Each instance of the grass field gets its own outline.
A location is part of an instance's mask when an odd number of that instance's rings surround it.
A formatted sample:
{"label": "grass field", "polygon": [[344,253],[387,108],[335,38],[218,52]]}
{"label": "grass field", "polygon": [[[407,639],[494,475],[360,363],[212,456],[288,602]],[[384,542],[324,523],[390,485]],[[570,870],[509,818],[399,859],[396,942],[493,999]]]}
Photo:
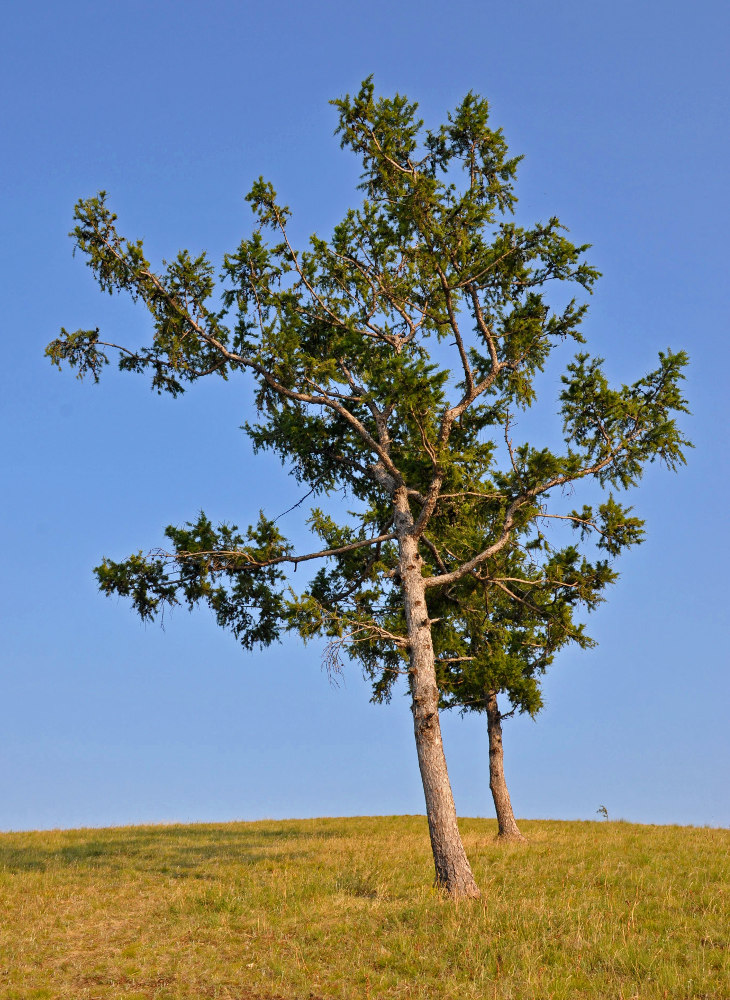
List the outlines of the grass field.
{"label": "grass field", "polygon": [[703,828],[655,827],[606,822],[523,822],[529,844],[500,846],[494,842],[495,824],[485,820],[462,820],[462,833],[484,899],[455,905],[431,887],[432,868],[426,824],[422,817],[384,817],[0,834],[0,997],[4,1000],[61,1000],[256,998],[453,998],[457,1000],[546,1000],[550,998],[640,998],[730,998],[729,831]]}

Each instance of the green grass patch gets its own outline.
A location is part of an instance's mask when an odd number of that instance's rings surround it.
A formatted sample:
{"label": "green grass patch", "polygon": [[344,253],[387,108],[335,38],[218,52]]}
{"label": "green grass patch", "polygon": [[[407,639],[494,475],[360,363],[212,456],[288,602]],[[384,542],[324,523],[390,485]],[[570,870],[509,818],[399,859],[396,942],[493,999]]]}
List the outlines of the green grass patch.
{"label": "green grass patch", "polygon": [[454,904],[432,887],[433,870],[424,817],[379,817],[2,834],[0,842],[0,997],[9,1000],[117,1000],[205,1000],[438,998],[453,1000],[605,1000],[730,999],[729,830],[646,826],[606,822],[519,822],[530,843],[504,846],[495,842],[496,824],[485,820],[463,820],[460,827],[484,899]]}

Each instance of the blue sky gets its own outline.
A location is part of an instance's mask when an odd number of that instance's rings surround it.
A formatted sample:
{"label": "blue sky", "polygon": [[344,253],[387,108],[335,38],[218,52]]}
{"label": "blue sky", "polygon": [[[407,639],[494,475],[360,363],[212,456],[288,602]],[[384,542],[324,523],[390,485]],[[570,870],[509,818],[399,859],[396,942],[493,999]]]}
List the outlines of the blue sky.
{"label": "blue sky", "polygon": [[[546,708],[536,722],[520,718],[505,724],[506,770],[518,816],[591,819],[602,804],[612,816],[644,822],[728,825],[727,492],[727,329],[728,137],[727,4],[707,2],[589,4],[568,0],[339,3],[146,2],[49,4],[29,1],[4,13],[2,211],[4,355],[0,389],[3,467],[0,503],[5,534],[1,579],[3,699],[0,703],[0,829],[269,817],[423,812],[407,699],[375,707],[355,667],[333,688],[321,668],[319,649],[294,643],[247,655],[203,613],[175,612],[161,628],[141,625],[124,604],[98,595],[91,570],[104,554],[116,558],[159,544],[165,524],[183,522],[203,507],[212,517],[248,524],[262,507],[278,514],[302,494],[270,457],[253,457],[240,427],[251,405],[241,385],[201,385],[178,401],[153,396],[144,380],[110,374],[97,387],[51,369],[42,351],[59,329],[100,326],[109,336],[142,337],[145,317],[129,304],[102,296],[67,237],[75,200],[105,188],[127,234],[144,237],[153,261],[187,247],[218,259],[249,230],[245,191],[263,173],[295,211],[295,234],[326,233],[355,197],[356,163],[338,148],[330,99],[352,91],[372,72],[380,92],[406,92],[433,125],[470,89],[487,97],[513,151],[525,154],[518,184],[520,217],[530,221],[558,214],[603,273],[584,331],[616,380],[638,379],[666,346],[690,351],[688,432],[696,446],[680,475],[652,466],[634,500],[649,529],[646,543],[619,563],[622,579],[590,623],[599,648],[560,656],[545,682]],[[484,720],[444,718],[447,755],[460,814],[491,816]],[[544,414],[548,422],[556,406],[548,383]]]}

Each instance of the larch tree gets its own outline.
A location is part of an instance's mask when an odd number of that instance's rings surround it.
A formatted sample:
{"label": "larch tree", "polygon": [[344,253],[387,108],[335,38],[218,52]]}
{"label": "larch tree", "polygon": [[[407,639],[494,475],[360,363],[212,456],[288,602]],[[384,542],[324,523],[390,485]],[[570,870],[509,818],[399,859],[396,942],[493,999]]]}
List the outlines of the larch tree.
{"label": "larch tree", "polygon": [[[567,512],[561,504],[565,488],[588,481],[620,489],[635,484],[645,464],[659,458],[672,468],[682,461],[683,438],[673,419],[685,406],[679,387],[685,354],[663,353],[655,370],[631,385],[610,389],[599,362],[581,353],[568,368],[559,402],[566,444],[561,453],[511,439],[510,415],[535,401],[535,381],[554,345],[569,338],[580,342],[585,305],[550,306],[545,290],[555,280],[589,291],[598,275],[554,218],[526,229],[511,220],[518,158],[510,158],[502,132],[489,128],[487,102],[470,93],[437,130],[427,130],[406,97],[377,98],[369,78],[357,94],[335,101],[341,144],[360,158],[362,199],[325,239],[314,235],[302,250],[290,239],[290,212],[263,178],[247,194],[255,219],[251,235],[223,260],[219,284],[208,257],[183,251],[160,269],[152,269],[141,242],[124,238],[103,194],[77,203],[73,238],[103,291],[123,292],[144,303],[151,315],[151,339],[141,346],[106,342],[98,330],[63,331],[47,348],[51,360],[98,379],[112,351],[121,370],[149,374],[155,390],[178,395],[200,378],[251,378],[258,421],[246,427],[255,449],[272,449],[297,480],[319,498],[308,522],[319,542],[309,553],[296,550],[266,512],[247,530],[212,522],[204,513],[182,527],[166,528],[167,547],[117,562],[106,558],[96,571],[102,592],[127,596],[143,619],[152,619],[171,604],[206,605],[247,649],[272,643],[286,630],[328,641],[325,654],[335,663],[343,649],[372,677],[375,698],[387,697],[396,678],[407,678],[437,882],[455,898],[480,895],[460,838],[442,742],[438,706],[474,657],[489,659],[497,626],[520,637],[519,611],[510,611],[537,580],[545,602],[599,589],[611,571],[605,562],[589,563],[573,549],[548,550],[542,527],[553,513],[616,549],[637,539],[637,524],[613,497],[595,511]],[[322,565],[298,593],[286,571],[312,559]],[[501,594],[493,620],[490,593]]]}

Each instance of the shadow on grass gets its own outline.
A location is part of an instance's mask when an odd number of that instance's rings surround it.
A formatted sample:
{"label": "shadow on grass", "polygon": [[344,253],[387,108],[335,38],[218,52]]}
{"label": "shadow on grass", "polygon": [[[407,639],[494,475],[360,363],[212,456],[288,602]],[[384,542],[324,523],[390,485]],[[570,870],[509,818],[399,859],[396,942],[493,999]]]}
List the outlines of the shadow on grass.
{"label": "shadow on grass", "polygon": [[77,831],[24,834],[8,834],[0,836],[0,871],[13,873],[81,868],[157,873],[179,878],[213,878],[206,870],[219,865],[252,865],[268,861],[295,860],[312,854],[317,848],[315,843],[308,849],[301,844],[302,840],[318,841],[341,835],[339,831],[269,830],[251,827],[175,827],[167,827]]}

